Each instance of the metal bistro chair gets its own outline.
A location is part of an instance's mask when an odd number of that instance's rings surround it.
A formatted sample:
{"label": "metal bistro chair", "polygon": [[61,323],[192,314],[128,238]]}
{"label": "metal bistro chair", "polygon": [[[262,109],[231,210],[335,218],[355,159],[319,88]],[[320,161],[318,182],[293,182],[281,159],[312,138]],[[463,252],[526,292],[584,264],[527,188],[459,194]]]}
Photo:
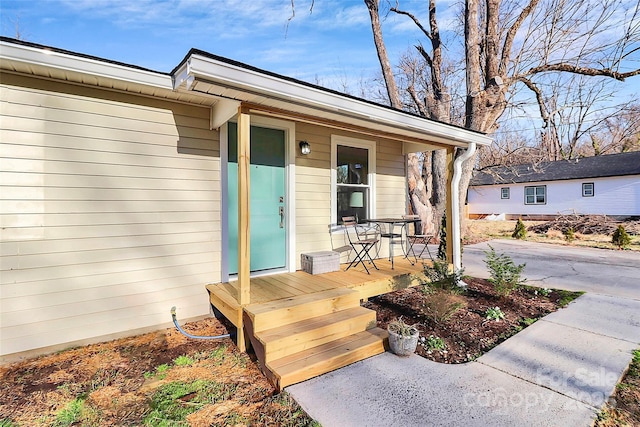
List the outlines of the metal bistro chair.
{"label": "metal bistro chair", "polygon": [[[425,249],[428,253],[430,258],[433,260],[433,258],[428,247],[428,242],[435,236],[432,234],[423,234],[421,222],[418,215],[404,215],[402,218],[414,220],[412,223],[407,223],[405,230],[408,247],[404,257],[409,260],[413,266],[414,263],[407,257],[412,252],[416,263],[420,257],[421,260]],[[420,254],[416,256],[416,252],[414,246],[416,243],[423,244]],[[413,224],[413,231],[410,230],[410,224]]]}
{"label": "metal bistro chair", "polygon": [[352,245],[348,242],[346,234],[342,225],[334,224],[330,224],[328,227],[330,236],[332,251],[341,254],[346,253],[347,257],[347,262],[349,262],[350,255],[353,249]]}
{"label": "metal bistro chair", "polygon": [[362,237],[358,230],[359,226],[355,218],[356,217],[342,217],[343,225],[345,228],[345,233],[349,242],[355,253],[355,257],[348,266],[345,271],[355,265],[362,264],[368,274],[371,274],[365,263],[367,259],[377,271],[378,269],[369,252],[373,248],[374,248],[380,239],[373,237],[375,238]]}

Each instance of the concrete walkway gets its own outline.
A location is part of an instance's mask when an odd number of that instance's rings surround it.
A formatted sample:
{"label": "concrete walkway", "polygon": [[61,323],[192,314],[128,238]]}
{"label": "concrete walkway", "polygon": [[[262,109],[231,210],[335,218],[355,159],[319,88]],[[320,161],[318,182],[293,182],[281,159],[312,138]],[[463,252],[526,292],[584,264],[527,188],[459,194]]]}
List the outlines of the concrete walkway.
{"label": "concrete walkway", "polygon": [[[571,256],[580,258],[568,263],[590,262],[603,255],[612,270],[594,269],[594,276],[582,277],[590,292],[568,306],[542,319],[473,362],[462,365],[444,365],[416,356],[401,358],[389,353],[382,354],[286,389],[310,415],[324,426],[513,426],[588,426],[612,393],[640,342],[640,255],[608,251],[586,250],[582,258],[571,248]],[[624,266],[625,287],[621,293],[619,286],[607,287],[602,277],[615,277],[620,268],[616,260],[618,253]],[[541,252],[539,259],[534,256],[527,262],[537,264],[559,262],[554,247]],[[471,263],[472,253],[483,253],[474,245],[465,249],[465,259]],[[518,253],[527,253],[528,246],[526,242],[518,248]],[[546,269],[548,273],[560,275],[565,273]],[[498,251],[500,242],[491,243]],[[541,249],[534,243],[534,252]],[[545,286],[554,287],[550,280]]]}

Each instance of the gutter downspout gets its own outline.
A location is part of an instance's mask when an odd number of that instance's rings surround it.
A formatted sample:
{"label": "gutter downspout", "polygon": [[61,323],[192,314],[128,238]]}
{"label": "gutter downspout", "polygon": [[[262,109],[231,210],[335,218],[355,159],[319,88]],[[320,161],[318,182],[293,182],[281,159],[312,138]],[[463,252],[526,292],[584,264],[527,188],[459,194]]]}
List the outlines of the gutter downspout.
{"label": "gutter downspout", "polygon": [[[476,148],[476,142],[471,142],[465,152],[454,161],[454,169],[451,187],[452,195],[452,231],[453,253],[453,264],[455,271],[461,270],[462,266],[461,241],[460,216],[460,206],[459,187],[462,171],[462,163],[475,154]],[[460,284],[464,287],[464,282]]]}

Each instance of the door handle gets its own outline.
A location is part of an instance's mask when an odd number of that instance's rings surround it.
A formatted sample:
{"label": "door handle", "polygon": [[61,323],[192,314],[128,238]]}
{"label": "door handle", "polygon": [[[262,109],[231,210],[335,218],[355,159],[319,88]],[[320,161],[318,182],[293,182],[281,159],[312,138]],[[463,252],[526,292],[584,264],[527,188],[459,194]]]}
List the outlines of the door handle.
{"label": "door handle", "polygon": [[284,228],[285,217],[285,213],[284,206],[280,206],[279,208],[280,222],[280,228]]}

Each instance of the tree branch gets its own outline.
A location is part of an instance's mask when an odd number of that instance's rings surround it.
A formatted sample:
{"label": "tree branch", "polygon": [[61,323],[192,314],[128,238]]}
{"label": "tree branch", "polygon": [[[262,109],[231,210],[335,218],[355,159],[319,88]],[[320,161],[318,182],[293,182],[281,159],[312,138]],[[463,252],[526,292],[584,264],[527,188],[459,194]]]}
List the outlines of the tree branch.
{"label": "tree branch", "polygon": [[547,72],[552,72],[556,71],[561,72],[565,72],[590,76],[599,76],[610,77],[623,82],[626,78],[638,75],[640,75],[640,69],[622,73],[614,71],[608,68],[602,69],[598,69],[587,67],[582,67],[565,63],[558,63],[556,64],[547,64],[531,68],[524,74],[531,75]]}
{"label": "tree branch", "polygon": [[431,69],[433,66],[433,62],[431,58],[428,53],[421,44],[419,44],[415,46],[416,50],[420,53]]}
{"label": "tree branch", "polygon": [[548,127],[548,121],[549,117],[547,112],[545,109],[544,97],[542,92],[532,81],[527,78],[523,76],[520,76],[515,79],[521,82],[535,94],[536,98],[539,108],[541,116],[544,122],[544,127]]}
{"label": "tree branch", "polygon": [[426,117],[428,117],[427,111],[425,110],[424,105],[418,97],[418,96],[415,90],[415,88],[412,84],[407,87],[407,91],[410,95],[414,103],[418,109],[421,116]]}
{"label": "tree branch", "polygon": [[423,33],[429,40],[433,40],[432,34],[428,31],[414,15],[408,12],[400,10],[395,7],[393,7],[389,10],[400,15],[404,15],[409,17]]}
{"label": "tree branch", "polygon": [[501,56],[501,61],[499,69],[501,74],[505,74],[506,72],[514,41],[518,31],[524,21],[538,4],[539,0],[531,0],[529,4],[522,10],[516,20],[506,33],[505,42],[504,40]]}

